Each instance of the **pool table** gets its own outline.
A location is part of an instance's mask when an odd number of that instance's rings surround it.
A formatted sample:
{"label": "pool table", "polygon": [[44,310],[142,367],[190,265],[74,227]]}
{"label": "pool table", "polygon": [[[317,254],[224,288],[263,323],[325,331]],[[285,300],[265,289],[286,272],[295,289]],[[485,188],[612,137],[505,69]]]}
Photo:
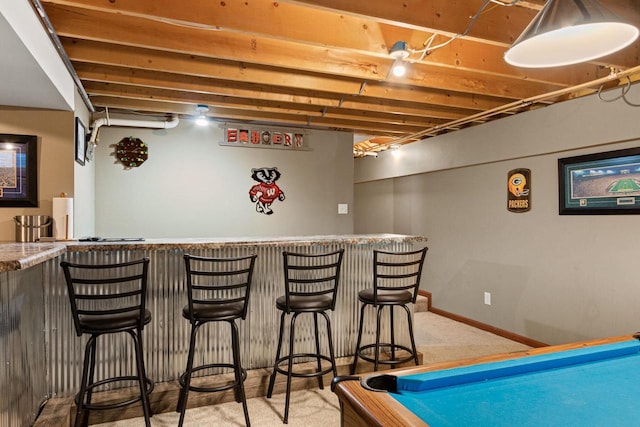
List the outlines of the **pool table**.
{"label": "pool table", "polygon": [[492,426],[593,426],[640,425],[640,342],[637,335],[622,336],[533,349],[525,351],[477,358],[374,373],[363,377],[337,377],[331,386],[340,401],[342,426],[383,426],[387,427],[414,426]]}

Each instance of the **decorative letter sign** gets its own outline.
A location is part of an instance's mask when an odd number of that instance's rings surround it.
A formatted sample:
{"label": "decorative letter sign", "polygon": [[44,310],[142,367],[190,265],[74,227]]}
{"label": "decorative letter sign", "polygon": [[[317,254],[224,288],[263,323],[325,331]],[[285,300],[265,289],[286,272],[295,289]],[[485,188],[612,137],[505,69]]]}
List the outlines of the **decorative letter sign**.
{"label": "decorative letter sign", "polygon": [[294,150],[309,150],[305,145],[305,136],[303,131],[284,132],[280,130],[276,130],[264,128],[244,127],[244,125],[228,126],[223,127],[224,135],[224,140],[219,144],[226,146],[236,146],[283,149]]}

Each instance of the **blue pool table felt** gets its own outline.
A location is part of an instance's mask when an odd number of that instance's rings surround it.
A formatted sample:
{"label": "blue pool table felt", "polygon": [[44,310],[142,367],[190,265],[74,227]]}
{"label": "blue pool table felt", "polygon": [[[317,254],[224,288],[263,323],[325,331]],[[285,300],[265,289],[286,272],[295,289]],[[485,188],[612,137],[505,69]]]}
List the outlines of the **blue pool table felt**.
{"label": "blue pool table felt", "polygon": [[517,359],[398,377],[399,394],[393,394],[394,398],[432,427],[455,426],[489,426],[493,427],[510,426],[621,426],[640,425],[640,341],[634,340]]}

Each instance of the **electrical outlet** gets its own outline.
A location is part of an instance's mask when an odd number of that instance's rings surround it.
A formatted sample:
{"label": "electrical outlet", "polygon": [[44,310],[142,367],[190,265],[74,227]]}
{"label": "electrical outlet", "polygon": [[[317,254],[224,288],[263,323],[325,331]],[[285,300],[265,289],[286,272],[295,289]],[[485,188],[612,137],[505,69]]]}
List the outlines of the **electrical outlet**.
{"label": "electrical outlet", "polygon": [[491,293],[489,292],[484,292],[484,304],[487,305],[491,305]]}
{"label": "electrical outlet", "polygon": [[343,214],[348,214],[348,204],[338,204],[338,214],[345,215]]}

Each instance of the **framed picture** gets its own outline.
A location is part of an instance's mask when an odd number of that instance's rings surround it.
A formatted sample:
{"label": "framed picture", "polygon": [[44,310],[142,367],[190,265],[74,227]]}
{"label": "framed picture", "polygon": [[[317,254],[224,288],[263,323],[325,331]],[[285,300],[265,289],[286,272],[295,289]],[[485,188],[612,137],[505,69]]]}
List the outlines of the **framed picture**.
{"label": "framed picture", "polygon": [[78,117],[76,117],[75,122],[76,123],[75,130],[75,161],[83,166],[85,165],[86,153],[86,127]]}
{"label": "framed picture", "polygon": [[640,148],[634,148],[558,159],[559,189],[559,211],[560,215],[575,214],[640,214]]}
{"label": "framed picture", "polygon": [[0,207],[38,207],[37,178],[37,136],[27,135],[0,134]]}

